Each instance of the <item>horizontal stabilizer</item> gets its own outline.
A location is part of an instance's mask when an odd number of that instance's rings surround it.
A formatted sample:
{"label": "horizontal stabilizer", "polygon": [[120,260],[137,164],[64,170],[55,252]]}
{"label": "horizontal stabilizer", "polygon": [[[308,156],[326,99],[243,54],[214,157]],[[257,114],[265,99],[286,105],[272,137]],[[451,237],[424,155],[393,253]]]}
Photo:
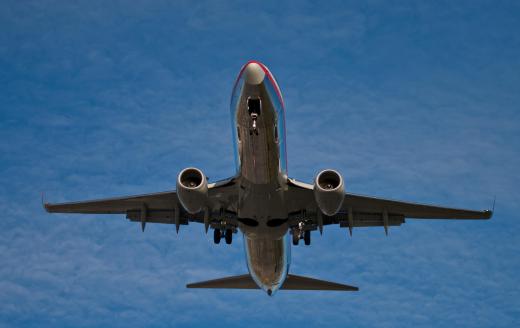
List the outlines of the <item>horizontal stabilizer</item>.
{"label": "horizontal stabilizer", "polygon": [[249,274],[243,274],[245,275],[234,276],[217,279],[200,282],[192,283],[185,286],[188,288],[201,288],[234,289],[257,289],[259,288]]}
{"label": "horizontal stabilizer", "polygon": [[327,281],[302,276],[294,275],[289,274],[286,280],[280,289],[285,290],[319,290],[342,291],[359,291],[358,287]]}
{"label": "horizontal stabilizer", "polygon": [[[286,279],[281,288],[283,290],[318,290],[341,291],[358,291],[357,287],[311,278],[289,274]],[[234,276],[200,282],[188,284],[186,288],[200,288],[233,289],[260,289],[249,274]]]}

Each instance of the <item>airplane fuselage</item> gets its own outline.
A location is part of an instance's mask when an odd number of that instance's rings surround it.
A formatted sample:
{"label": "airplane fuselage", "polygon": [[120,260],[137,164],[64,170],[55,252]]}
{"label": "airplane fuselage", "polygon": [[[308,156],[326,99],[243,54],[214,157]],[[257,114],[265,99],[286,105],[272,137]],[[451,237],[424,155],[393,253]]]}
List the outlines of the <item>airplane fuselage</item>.
{"label": "airplane fuselage", "polygon": [[302,238],[306,246],[311,244],[311,231],[317,230],[321,233],[325,225],[336,225],[349,229],[350,236],[354,227],[383,227],[386,235],[390,226],[398,226],[405,222],[405,218],[430,219],[489,219],[493,215],[491,210],[479,211],[413,203],[345,192],[345,183],[340,173],[331,169],[321,170],[311,184],[288,178],[285,130],[285,111],[283,99],[277,82],[266,66],[256,61],[251,61],[242,67],[234,86],[231,99],[231,117],[237,172],[233,177],[208,184],[208,179],[200,169],[189,167],[182,170],[176,178],[176,190],[156,193],[64,203],[44,203],[45,210],[52,213],[125,214],[129,220],[140,222],[143,233],[148,222],[174,224],[178,233],[180,226],[193,222],[203,223],[206,231],[213,229],[214,242],[218,244],[223,236],[227,244],[232,244],[233,234],[239,230],[243,233],[245,250],[249,274],[222,278],[188,284],[187,288],[224,288],[255,289],[259,287],[271,295],[279,289],[290,290],[316,290],[357,291],[358,287],[317,279],[289,274],[291,244],[297,245]]}
{"label": "airplane fuselage", "polygon": [[285,206],[284,194],[287,189],[287,164],[285,130],[285,112],[283,100],[278,84],[268,69],[260,62],[250,61],[241,69],[233,90],[231,102],[231,111],[239,192],[238,211],[239,228],[243,232],[248,268],[253,280],[263,289],[270,294],[277,290],[283,283],[287,275],[290,262],[290,244],[288,239],[287,210]]}

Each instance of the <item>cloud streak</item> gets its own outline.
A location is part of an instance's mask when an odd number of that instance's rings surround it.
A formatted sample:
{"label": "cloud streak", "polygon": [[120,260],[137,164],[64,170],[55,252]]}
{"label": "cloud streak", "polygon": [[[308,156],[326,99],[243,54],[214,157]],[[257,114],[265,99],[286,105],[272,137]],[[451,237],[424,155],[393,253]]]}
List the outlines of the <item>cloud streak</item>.
{"label": "cloud streak", "polygon": [[[138,2],[101,3],[40,1],[0,4],[0,100],[1,106],[0,135],[0,208],[3,214],[0,226],[0,326],[240,326],[263,327],[271,324],[373,327],[397,326],[412,327],[513,327],[520,317],[518,285],[518,212],[519,120],[518,72],[519,67],[518,5],[427,4],[337,3],[325,7],[309,2],[269,2],[253,9],[240,3]],[[292,272],[361,286],[360,294],[280,292],[271,299],[256,291],[194,291],[183,288],[189,282],[246,272],[240,236],[232,246],[214,245],[201,226],[191,224],[177,236],[173,226],[148,225],[145,234],[121,216],[46,215],[40,205],[40,191],[53,201],[72,200],[173,189],[176,174],[183,168],[195,164],[215,180],[234,174],[228,104],[232,85],[240,66],[250,58],[264,61],[278,78],[287,106],[287,129],[290,176],[309,181],[322,168],[333,167],[344,173],[348,190],[380,196],[479,208],[488,206],[497,194],[497,213],[491,222],[409,221],[386,237],[381,229],[355,229],[351,240],[345,229],[326,227],[324,237],[315,236],[312,248],[294,247]]]}

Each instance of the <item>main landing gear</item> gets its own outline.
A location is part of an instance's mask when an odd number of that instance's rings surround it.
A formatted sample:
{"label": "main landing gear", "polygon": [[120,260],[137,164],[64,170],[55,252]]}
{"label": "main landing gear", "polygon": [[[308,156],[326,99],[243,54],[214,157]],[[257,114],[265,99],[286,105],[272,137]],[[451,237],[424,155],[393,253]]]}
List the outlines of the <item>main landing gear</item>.
{"label": "main landing gear", "polygon": [[227,229],[225,233],[225,238],[226,244],[230,245],[232,243],[233,231],[231,229]]}
{"label": "main landing gear", "polygon": [[304,243],[306,246],[310,245],[311,241],[311,232],[312,231],[308,230],[303,231],[297,229],[293,230],[292,238],[292,242],[294,246],[297,246],[299,244],[299,240],[303,238],[304,239]]}
{"label": "main landing gear", "polygon": [[309,246],[311,242],[311,233],[308,229],[306,232],[305,230],[304,237],[304,242],[306,246]]}
{"label": "main landing gear", "polygon": [[232,229],[228,229],[224,230],[224,234],[223,231],[220,229],[216,228],[215,230],[214,228],[214,242],[215,244],[219,244],[222,237],[223,234],[224,236],[225,241],[228,245],[232,244],[233,232],[233,230]]}
{"label": "main landing gear", "polygon": [[221,230],[219,229],[214,229],[214,242],[215,244],[219,244],[221,239]]}

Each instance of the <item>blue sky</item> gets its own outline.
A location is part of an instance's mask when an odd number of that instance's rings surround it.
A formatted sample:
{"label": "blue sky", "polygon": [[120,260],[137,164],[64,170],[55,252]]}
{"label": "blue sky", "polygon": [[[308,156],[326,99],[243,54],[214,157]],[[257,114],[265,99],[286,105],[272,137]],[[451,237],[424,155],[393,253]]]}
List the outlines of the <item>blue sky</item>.
{"label": "blue sky", "polygon": [[[520,7],[517,1],[456,1],[414,2],[360,1],[297,2],[265,1],[261,3],[202,1],[0,1],[0,212],[0,326],[49,326],[262,327],[278,324],[288,327],[306,325],[368,327],[517,327],[520,322],[520,237],[520,174]],[[148,225],[145,233],[121,216],[47,215],[41,208],[41,192],[51,201],[66,201],[173,189],[177,173],[186,166],[199,166],[213,181],[234,174],[228,104],[232,86],[241,65],[252,58],[264,62],[276,76],[285,97],[289,175],[308,182],[322,168],[335,168],[343,173],[348,191],[386,197],[472,208],[489,208],[496,194],[496,215],[488,222],[408,221],[385,237],[383,229],[356,229],[351,239],[344,228],[326,227],[323,237],[315,236],[312,247],[294,247],[291,272],[360,286],[360,293],[281,292],[271,299],[259,291],[209,291],[184,289],[185,283],[246,272],[241,236],[232,246],[214,245],[200,224],[182,227],[178,237],[173,226]]]}

